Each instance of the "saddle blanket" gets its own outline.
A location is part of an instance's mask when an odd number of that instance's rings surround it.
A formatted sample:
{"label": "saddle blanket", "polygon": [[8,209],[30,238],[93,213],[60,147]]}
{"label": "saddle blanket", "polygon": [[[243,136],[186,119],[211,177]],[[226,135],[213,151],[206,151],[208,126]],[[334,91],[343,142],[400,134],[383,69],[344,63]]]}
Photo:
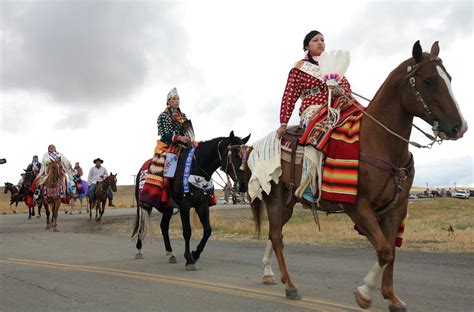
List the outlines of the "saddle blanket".
{"label": "saddle blanket", "polygon": [[168,180],[160,176],[150,173],[150,168],[153,164],[152,165],[153,160],[149,158],[142,166],[139,173],[139,195],[138,201],[156,208],[161,211],[162,208],[169,206],[168,184]]}
{"label": "saddle blanket", "polygon": [[253,144],[253,149],[248,158],[248,166],[252,173],[248,185],[248,192],[251,202],[256,198],[262,199],[262,191],[269,195],[271,188],[271,181],[277,184],[282,173],[281,164],[281,143],[277,136],[276,130]]}
{"label": "saddle blanket", "polygon": [[361,110],[366,109],[353,99],[350,102],[342,98],[335,100],[333,107],[340,109],[340,114],[337,126],[333,128],[329,126],[327,121],[328,113],[328,106],[323,107],[315,117],[310,122],[299,142],[301,145],[311,145],[324,153],[326,157],[324,163],[322,171],[321,198],[330,201],[340,203],[355,203],[357,199],[358,169],[359,163],[359,144],[360,122],[362,115]]}
{"label": "saddle blanket", "polygon": [[352,116],[347,118],[343,125],[333,130],[323,151],[326,156],[322,172],[321,197],[326,200],[341,203],[355,203],[357,200],[358,174],[359,160],[359,140],[360,122],[362,114],[356,116]]}

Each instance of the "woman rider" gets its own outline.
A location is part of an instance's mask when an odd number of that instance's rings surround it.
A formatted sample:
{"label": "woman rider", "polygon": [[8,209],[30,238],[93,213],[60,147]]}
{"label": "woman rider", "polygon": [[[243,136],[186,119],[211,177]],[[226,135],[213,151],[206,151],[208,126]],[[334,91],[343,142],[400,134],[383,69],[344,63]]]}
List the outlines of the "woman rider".
{"label": "woman rider", "polygon": [[[323,35],[319,31],[313,30],[306,35],[303,42],[303,48],[305,52],[304,58],[300,61],[290,70],[285,90],[282,99],[280,111],[280,126],[277,130],[278,137],[281,138],[287,128],[287,125],[295,106],[296,101],[301,98],[302,102],[299,110],[299,114],[303,123],[316,114],[323,106],[327,104],[329,92],[328,86],[324,82],[319,71],[318,57],[325,51],[325,40]],[[351,93],[350,83],[343,76],[339,84],[348,97]],[[337,87],[332,92],[332,99],[334,100],[342,95]]]}
{"label": "woman rider", "polygon": [[[66,203],[68,203],[68,190],[67,186],[69,180],[72,180],[72,172],[73,170],[72,165],[68,159],[61,153],[57,151],[55,145],[52,144],[48,146],[48,152],[43,155],[42,161],[42,165],[34,184],[39,183],[36,185],[42,186],[48,175],[47,171],[49,163],[59,161],[61,165],[63,176],[64,181],[61,185],[61,198],[65,199]],[[36,197],[38,195],[36,191],[35,193]]]}
{"label": "woman rider", "polygon": [[[293,111],[298,98],[301,98],[301,105],[299,110],[300,120],[300,126],[305,128],[311,119],[320,111],[323,106],[327,104],[329,96],[329,89],[320,72],[318,59],[325,50],[325,39],[321,32],[312,29],[305,37],[303,41],[303,48],[305,52],[304,58],[300,61],[290,70],[285,90],[282,99],[280,111],[280,126],[277,130],[278,137],[281,138],[287,129],[287,125]],[[331,93],[331,104],[345,93],[348,98],[351,94],[351,89],[348,81],[344,76],[339,81],[339,88],[332,89]],[[303,198],[310,202],[315,202],[314,193],[310,186],[303,193]]]}
{"label": "woman rider", "polygon": [[190,124],[185,114],[180,111],[180,98],[175,87],[167,94],[167,104],[166,108],[159,116],[157,122],[159,139],[155,148],[154,155],[150,164],[139,199],[142,204],[149,205],[161,209],[169,206],[169,184],[166,178],[173,176],[165,174],[168,164],[166,161],[166,156],[169,152],[178,155],[182,145],[187,146],[192,143],[192,138],[186,134],[186,124]]}

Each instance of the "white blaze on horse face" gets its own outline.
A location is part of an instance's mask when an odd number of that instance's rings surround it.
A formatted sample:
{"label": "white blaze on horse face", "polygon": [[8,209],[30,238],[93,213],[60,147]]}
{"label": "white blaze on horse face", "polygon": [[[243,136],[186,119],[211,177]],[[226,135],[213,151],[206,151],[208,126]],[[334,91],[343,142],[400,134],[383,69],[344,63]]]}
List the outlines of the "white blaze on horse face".
{"label": "white blaze on horse face", "polygon": [[437,71],[440,76],[444,81],[451,97],[456,106],[457,111],[461,118],[462,122],[461,128],[458,135],[458,138],[462,137],[462,136],[467,130],[467,123],[463,117],[463,116],[456,100],[452,91],[451,84],[451,82],[448,77],[446,72],[439,66],[436,66]]}

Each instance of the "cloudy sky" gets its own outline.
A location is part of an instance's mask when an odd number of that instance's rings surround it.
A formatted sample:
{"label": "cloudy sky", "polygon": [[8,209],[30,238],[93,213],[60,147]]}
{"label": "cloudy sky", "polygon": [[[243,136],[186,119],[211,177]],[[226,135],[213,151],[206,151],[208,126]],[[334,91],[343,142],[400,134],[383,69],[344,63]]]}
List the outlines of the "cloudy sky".
{"label": "cloudy sky", "polygon": [[[97,157],[104,159],[104,165],[109,171],[118,172],[119,184],[133,184],[132,176],[146,159],[152,156],[157,137],[156,119],[165,106],[166,93],[173,87],[178,87],[182,110],[192,119],[198,139],[204,140],[227,135],[232,129],[239,137],[252,133],[251,142],[278,128],[280,101],[289,71],[294,63],[302,57],[302,41],[308,30],[317,29],[326,36],[326,50],[347,49],[351,54],[351,66],[346,74],[354,91],[371,98],[390,72],[411,55],[413,43],[420,40],[424,50],[429,50],[433,41],[440,40],[440,56],[453,79],[452,87],[460,107],[471,128],[462,140],[446,142],[429,150],[410,149],[414,152],[417,171],[414,185],[473,185],[473,121],[474,106],[472,102],[473,1],[358,1],[354,2],[322,1],[121,1],[2,1],[0,5],[0,158],[7,158],[8,163],[0,166],[0,182],[10,181],[16,183],[34,154],[42,156],[51,142],[72,162],[79,161],[86,172],[93,165],[92,160]],[[416,141],[427,142],[414,132],[411,138]],[[431,128],[417,118],[416,123],[426,130]],[[291,122],[298,123],[296,109]]]}

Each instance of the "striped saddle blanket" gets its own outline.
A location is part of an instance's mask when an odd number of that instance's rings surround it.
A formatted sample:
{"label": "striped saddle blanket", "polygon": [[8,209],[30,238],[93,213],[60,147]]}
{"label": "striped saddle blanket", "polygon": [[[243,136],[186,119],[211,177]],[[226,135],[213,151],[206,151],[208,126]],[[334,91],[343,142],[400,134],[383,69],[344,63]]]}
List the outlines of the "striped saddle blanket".
{"label": "striped saddle blanket", "polygon": [[300,139],[299,143],[303,145],[312,145],[326,155],[322,171],[321,198],[330,201],[340,203],[355,203],[357,199],[358,171],[359,161],[359,141],[360,125],[362,114],[360,110],[366,109],[354,100],[350,102],[340,99],[332,106],[341,109],[339,120],[335,128],[327,127],[326,120],[328,115],[327,106],[322,109],[313,119],[309,124],[303,135]]}

